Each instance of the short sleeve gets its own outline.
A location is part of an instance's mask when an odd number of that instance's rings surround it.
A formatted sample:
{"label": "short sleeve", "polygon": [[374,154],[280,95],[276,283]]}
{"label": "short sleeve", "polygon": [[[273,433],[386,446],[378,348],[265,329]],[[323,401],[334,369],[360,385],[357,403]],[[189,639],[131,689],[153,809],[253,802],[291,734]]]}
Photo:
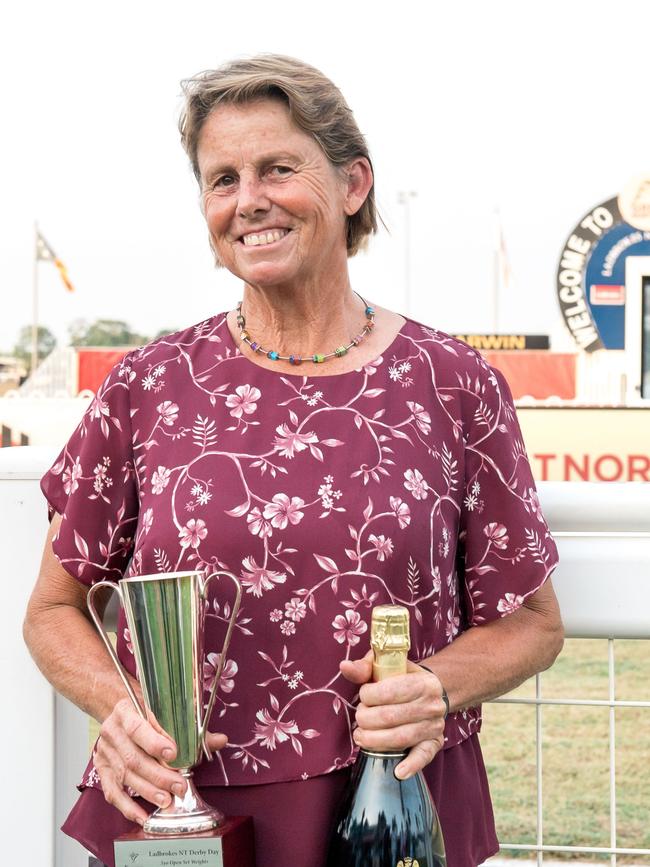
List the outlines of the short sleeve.
{"label": "short sleeve", "polygon": [[557,550],[542,512],[509,387],[500,372],[482,363],[482,375],[477,379],[465,427],[465,485],[460,528],[460,552],[465,582],[465,599],[468,624],[475,626],[498,618],[516,611],[531,594],[540,588],[558,563]]}
{"label": "short sleeve", "polygon": [[62,565],[72,576],[89,585],[99,580],[120,580],[130,559],[138,513],[138,497],[132,444],[129,393],[130,368],[125,359],[112,369],[102,384],[78,426],[51,467],[41,480],[41,487],[51,510],[61,514],[63,519],[52,548]]}

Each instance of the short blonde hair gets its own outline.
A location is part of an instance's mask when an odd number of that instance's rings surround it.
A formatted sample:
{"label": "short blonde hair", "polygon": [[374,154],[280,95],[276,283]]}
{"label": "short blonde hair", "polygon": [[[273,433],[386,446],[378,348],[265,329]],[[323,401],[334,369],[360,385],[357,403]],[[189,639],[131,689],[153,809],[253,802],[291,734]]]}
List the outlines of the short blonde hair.
{"label": "short blonde hair", "polygon": [[[262,54],[248,59],[234,60],[214,70],[208,70],[182,82],[185,103],[179,119],[181,142],[190,160],[195,177],[200,183],[200,172],[197,158],[198,142],[203,125],[213,109],[220,104],[240,104],[267,98],[283,100],[295,124],[314,138],[334,167],[341,167],[358,157],[364,157],[372,165],[368,148],[351,111],[339,89],[319,70],[295,58],[272,54]],[[365,246],[369,236],[377,232],[377,215],[373,183],[367,198],[359,210],[348,218],[346,237],[348,255],[352,256]]]}

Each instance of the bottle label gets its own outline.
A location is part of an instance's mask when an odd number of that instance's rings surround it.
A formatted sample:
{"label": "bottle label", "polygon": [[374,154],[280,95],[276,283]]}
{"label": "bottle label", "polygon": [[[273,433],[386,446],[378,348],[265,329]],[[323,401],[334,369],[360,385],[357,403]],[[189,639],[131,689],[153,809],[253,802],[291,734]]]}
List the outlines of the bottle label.
{"label": "bottle label", "polygon": [[408,856],[398,862],[397,863],[396,867],[419,867],[419,863],[417,859],[413,859]]}

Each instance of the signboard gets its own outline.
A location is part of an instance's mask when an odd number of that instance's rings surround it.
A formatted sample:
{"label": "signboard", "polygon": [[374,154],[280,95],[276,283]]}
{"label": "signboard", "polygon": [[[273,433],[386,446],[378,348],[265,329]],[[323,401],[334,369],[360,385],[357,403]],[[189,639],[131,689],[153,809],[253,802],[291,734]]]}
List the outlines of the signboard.
{"label": "signboard", "polygon": [[603,202],[584,215],[573,229],[564,246],[557,271],[557,295],[565,322],[579,347],[590,352],[603,348],[618,350],[625,349],[625,261],[630,256],[650,256],[650,174],[634,180],[616,197]]}
{"label": "signboard", "polygon": [[490,334],[457,334],[453,336],[466,343],[471,347],[480,351],[493,350],[519,351],[526,350],[548,350],[550,346],[549,335],[505,334],[488,333]]}
{"label": "signboard", "polygon": [[538,481],[551,481],[650,482],[650,408],[519,407],[517,411],[534,477]]}

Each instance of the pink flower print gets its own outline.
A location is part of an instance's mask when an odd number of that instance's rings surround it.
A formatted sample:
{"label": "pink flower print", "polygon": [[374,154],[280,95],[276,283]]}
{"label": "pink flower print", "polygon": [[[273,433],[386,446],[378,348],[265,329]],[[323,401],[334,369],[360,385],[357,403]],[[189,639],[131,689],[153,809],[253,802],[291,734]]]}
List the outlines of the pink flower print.
{"label": "pink flower print", "polygon": [[427,483],[418,469],[408,469],[404,474],[406,480],[404,483],[404,487],[408,490],[410,490],[414,498],[418,500],[427,500],[429,487]]}
{"label": "pink flower print", "polygon": [[[153,509],[149,507],[144,513],[142,517],[141,526],[143,531],[145,535],[148,534],[153,524]],[[204,534],[207,535],[207,530]]]}
{"label": "pink flower print", "polygon": [[[246,593],[251,593],[257,597],[261,597],[264,590],[271,590],[277,584],[285,583],[286,579],[286,573],[281,573],[258,566],[253,556],[249,556],[243,559],[242,564],[243,568],[241,572],[242,584],[246,589]],[[274,612],[271,612],[271,620],[275,622]],[[279,612],[280,616],[277,620],[282,618],[282,612]]]}
{"label": "pink flower print", "polygon": [[271,536],[273,531],[270,523],[264,519],[258,507],[255,507],[251,512],[247,514],[248,530],[254,535],[259,535],[261,539],[263,539]]}
{"label": "pink flower print", "polygon": [[451,607],[447,610],[446,635],[448,643],[451,643],[457,634],[459,630],[460,618],[458,612]]}
{"label": "pink flower print", "polygon": [[544,523],[544,520],[539,499],[537,492],[534,488],[528,488],[528,505],[532,514],[536,517],[538,521]]}
{"label": "pink flower print", "polygon": [[85,785],[89,787],[93,787],[98,785],[100,782],[99,774],[93,764],[89,772],[86,779]]}
{"label": "pink flower print", "polygon": [[[93,471],[94,476],[93,487],[97,495],[101,496],[107,503],[108,501],[103,494],[104,489],[112,486],[113,482],[112,477],[108,475],[108,469],[110,465],[110,458],[107,457],[102,458],[102,462],[97,464]],[[92,499],[97,499],[94,495],[89,498]]]}
{"label": "pink flower print", "polygon": [[292,597],[289,603],[285,603],[285,617],[290,620],[298,622],[306,616],[306,604],[298,597]]}
{"label": "pink flower print", "polygon": [[296,628],[295,623],[291,620],[285,620],[281,623],[280,628],[281,632],[286,636],[290,636],[296,633]]}
{"label": "pink flower print", "polygon": [[503,525],[495,522],[491,522],[484,527],[484,533],[492,542],[493,546],[500,549],[506,549],[509,541],[509,538],[507,534],[507,528]]}
{"label": "pink flower print", "polygon": [[523,596],[512,593],[506,593],[504,598],[500,599],[497,605],[497,609],[501,614],[506,615],[510,614],[518,610],[524,602]]}
{"label": "pink flower print", "polygon": [[295,452],[299,452],[305,450],[309,444],[318,443],[318,438],[314,432],[310,432],[306,434],[291,431],[285,422],[276,428],[277,435],[274,441],[274,451],[279,451],[280,456],[292,459]]}
{"label": "pink flower print", "polygon": [[93,419],[98,419],[103,416],[107,418],[110,417],[110,411],[107,402],[96,395],[91,404],[91,415]]}
{"label": "pink flower print", "polygon": [[358,644],[360,640],[359,636],[367,631],[367,625],[361,618],[360,614],[356,611],[347,609],[344,615],[338,615],[331,624],[335,629],[334,636],[335,640],[342,644],[346,642],[351,646]]}
{"label": "pink flower print", "polygon": [[288,740],[290,735],[294,735],[299,733],[299,729],[294,720],[283,722],[279,720],[273,720],[267,709],[260,709],[256,714],[256,718],[260,721],[255,723],[254,736],[255,740],[270,750],[275,750],[277,743],[282,743]]}
{"label": "pink flower print", "polygon": [[226,399],[226,406],[230,408],[230,415],[238,419],[242,418],[244,414],[249,415],[255,412],[257,406],[257,402],[261,396],[261,390],[248,384],[244,384],[236,388],[236,393],[228,395]]}
{"label": "pink flower print", "polygon": [[161,494],[169,482],[171,475],[171,470],[159,465],[152,475],[151,481],[153,494]]}
{"label": "pink flower print", "polygon": [[134,651],[133,652],[133,647],[131,641],[130,631],[128,627],[126,627],[123,632],[123,637],[128,651],[133,655]]}
{"label": "pink flower print", "polygon": [[190,519],[184,527],[179,532],[180,543],[183,548],[191,547],[197,550],[202,540],[206,538],[208,531],[205,522],[201,519]]}
{"label": "pink flower print", "polygon": [[431,429],[431,418],[429,413],[423,409],[425,408],[418,403],[411,401],[407,401],[407,406],[411,411],[418,428],[422,431],[423,434],[429,434]]}
{"label": "pink flower print", "polygon": [[283,619],[283,614],[281,610],[276,608],[269,613],[269,617],[272,622],[278,622]]}
{"label": "pink flower print", "polygon": [[178,418],[179,406],[168,399],[157,406],[157,410],[163,423],[168,426],[172,426]]}
{"label": "pink flower print", "polygon": [[390,497],[390,506],[397,518],[400,529],[404,529],[409,525],[411,520],[410,509],[408,504],[404,503],[400,497]]}
{"label": "pink flower print", "polygon": [[383,561],[393,553],[393,543],[391,539],[387,538],[383,535],[378,536],[371,534],[368,539],[375,548],[377,552],[377,557],[379,561]]}
{"label": "pink flower print", "polygon": [[285,493],[279,493],[273,496],[273,501],[265,506],[264,511],[264,518],[270,519],[273,526],[284,530],[290,522],[294,526],[299,523],[305,514],[300,510],[305,504],[301,498],[292,496],[291,501]]}
{"label": "pink flower print", "polygon": [[[208,654],[203,665],[204,691],[211,691],[213,686],[216,674],[221,658],[221,654],[212,652]],[[218,689],[229,694],[234,688],[234,678],[238,671],[238,664],[233,660],[227,659],[220,676]]]}
{"label": "pink flower print", "polygon": [[441,590],[441,577],[440,573],[439,566],[436,565],[432,572],[432,588],[435,594],[439,594]]}
{"label": "pink flower print", "polygon": [[365,365],[362,367],[363,372],[369,376],[371,376],[375,374],[378,368],[383,362],[383,356],[379,356],[379,357]]}
{"label": "pink flower print", "polygon": [[82,474],[82,469],[78,456],[72,465],[66,468],[63,473],[62,477],[64,492],[68,495],[75,492],[79,487],[78,480]]}

